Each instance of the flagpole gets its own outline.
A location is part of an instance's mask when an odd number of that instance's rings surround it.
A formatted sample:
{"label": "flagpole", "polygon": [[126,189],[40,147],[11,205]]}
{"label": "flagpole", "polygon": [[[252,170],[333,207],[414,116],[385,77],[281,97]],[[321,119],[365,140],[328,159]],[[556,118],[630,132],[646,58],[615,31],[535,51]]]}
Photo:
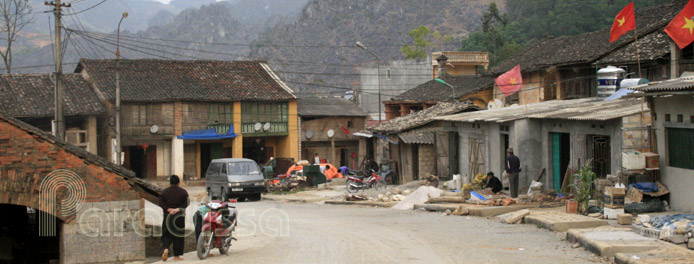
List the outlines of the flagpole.
{"label": "flagpole", "polygon": [[[637,29],[635,15],[634,13],[634,35],[635,41],[634,43],[636,47],[637,63],[639,78],[642,78],[641,70],[640,57],[639,50],[639,46],[637,42],[638,41],[637,34]],[[631,1],[634,3],[635,5],[635,1]]]}

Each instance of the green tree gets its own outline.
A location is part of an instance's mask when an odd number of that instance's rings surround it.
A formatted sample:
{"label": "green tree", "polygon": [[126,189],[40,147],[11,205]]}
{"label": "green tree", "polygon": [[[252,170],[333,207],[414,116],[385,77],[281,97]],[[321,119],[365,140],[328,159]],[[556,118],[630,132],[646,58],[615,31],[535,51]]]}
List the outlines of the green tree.
{"label": "green tree", "polygon": [[428,47],[430,47],[434,41],[445,43],[449,43],[452,39],[452,36],[448,35],[442,35],[437,29],[432,33],[428,26],[419,26],[407,34],[413,39],[413,45],[403,45],[401,49],[402,53],[408,59],[423,59],[427,57],[428,52]]}

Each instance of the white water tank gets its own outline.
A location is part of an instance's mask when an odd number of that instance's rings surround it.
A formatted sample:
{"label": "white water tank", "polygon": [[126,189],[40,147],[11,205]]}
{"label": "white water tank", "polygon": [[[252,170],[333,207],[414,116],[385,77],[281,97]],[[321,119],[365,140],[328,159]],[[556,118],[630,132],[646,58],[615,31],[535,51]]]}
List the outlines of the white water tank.
{"label": "white water tank", "polygon": [[597,71],[598,80],[597,93],[599,98],[603,98],[608,97],[616,92],[619,87],[619,83],[623,78],[625,70],[617,67],[612,66],[608,66]]}

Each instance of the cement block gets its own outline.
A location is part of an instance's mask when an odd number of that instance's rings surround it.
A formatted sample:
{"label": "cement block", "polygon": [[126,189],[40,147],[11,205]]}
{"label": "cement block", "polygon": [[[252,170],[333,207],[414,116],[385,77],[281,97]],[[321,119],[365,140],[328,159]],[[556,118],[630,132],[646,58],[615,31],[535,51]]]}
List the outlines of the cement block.
{"label": "cement block", "polygon": [[694,249],[694,239],[689,239],[687,244],[687,248],[690,249]]}
{"label": "cement block", "polygon": [[671,247],[661,247],[641,252],[631,253],[619,253],[615,254],[615,263],[622,264],[645,263],[694,263],[694,252],[684,248],[672,245]]}
{"label": "cement block", "polygon": [[607,221],[575,214],[571,214],[551,212],[543,212],[545,213],[531,214],[524,218],[524,222],[527,224],[532,224],[537,225],[555,232],[565,232],[570,229],[575,229],[590,228],[608,225]]}
{"label": "cement block", "polygon": [[479,207],[469,208],[469,214],[472,216],[486,217],[495,216],[528,208],[535,207],[531,205],[511,205],[509,206],[501,206],[483,207]]}
{"label": "cement block", "polygon": [[583,247],[600,256],[605,257],[612,257],[619,253],[637,253],[652,249],[664,247],[670,247],[675,245],[655,239],[641,236],[632,232],[628,229],[612,227],[601,227],[589,229],[575,229],[567,231],[567,240],[578,243]]}
{"label": "cement block", "polygon": [[683,244],[688,241],[686,240],[688,239],[687,235],[683,234],[673,234],[665,238],[665,240],[675,244]]}
{"label": "cement block", "polygon": [[623,225],[631,225],[633,216],[630,214],[618,214],[617,216],[618,224]]}

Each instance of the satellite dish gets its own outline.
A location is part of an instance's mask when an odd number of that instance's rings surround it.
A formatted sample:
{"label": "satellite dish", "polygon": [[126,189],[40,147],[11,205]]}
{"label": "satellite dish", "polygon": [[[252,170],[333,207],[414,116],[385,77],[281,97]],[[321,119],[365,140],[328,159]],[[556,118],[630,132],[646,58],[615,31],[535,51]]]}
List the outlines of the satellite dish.
{"label": "satellite dish", "polygon": [[261,123],[257,122],[256,124],[255,122],[254,129],[255,131],[259,131],[261,130],[263,125]]}
{"label": "satellite dish", "polygon": [[307,130],[305,133],[306,138],[309,139],[313,137],[314,133],[314,131],[312,130]]}
{"label": "satellite dish", "polygon": [[159,130],[159,126],[155,125],[152,125],[150,128],[150,133],[154,134],[158,132]]}
{"label": "satellite dish", "polygon": [[271,124],[268,122],[263,125],[263,129],[264,131],[268,131],[271,127]]}
{"label": "satellite dish", "polygon": [[333,137],[335,133],[334,130],[331,129],[327,131],[327,134],[329,138],[332,138]]}
{"label": "satellite dish", "polygon": [[504,104],[501,100],[497,99],[493,99],[495,100],[489,101],[488,106],[488,110],[495,109],[503,108]]}

